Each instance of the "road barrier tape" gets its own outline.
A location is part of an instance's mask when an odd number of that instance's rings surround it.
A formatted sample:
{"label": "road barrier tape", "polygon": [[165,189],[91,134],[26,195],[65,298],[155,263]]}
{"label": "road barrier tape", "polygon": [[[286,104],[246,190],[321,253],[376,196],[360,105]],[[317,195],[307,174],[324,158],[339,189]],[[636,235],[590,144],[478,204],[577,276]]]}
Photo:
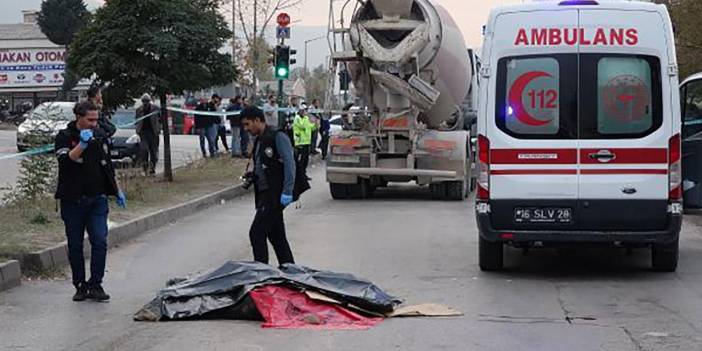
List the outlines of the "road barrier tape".
{"label": "road barrier tape", "polygon": [[[36,155],[46,153],[51,151],[55,148],[53,144],[47,144],[27,151],[4,156],[0,156],[0,161],[10,159]],[[141,121],[152,116],[160,114],[160,111],[155,111],[139,118],[134,120],[133,122],[117,125],[115,125],[116,128],[121,129],[135,125]]]}
{"label": "road barrier tape", "polygon": [[[167,107],[167,111],[182,113],[197,116],[214,116],[218,117],[235,116],[241,114],[241,110],[237,111],[223,111],[219,112],[211,111],[202,111],[178,108],[174,107]],[[53,144],[48,144],[27,151],[9,155],[0,156],[0,161],[45,153],[53,150]],[[344,115],[348,114],[363,113],[368,112],[364,110],[349,111],[314,109],[307,109],[308,113],[317,114],[339,114]],[[145,119],[160,114],[160,110],[148,114],[137,119],[132,122],[120,125],[116,125],[117,129],[122,129],[133,126]],[[297,113],[298,108],[278,108],[277,111],[287,113]]]}

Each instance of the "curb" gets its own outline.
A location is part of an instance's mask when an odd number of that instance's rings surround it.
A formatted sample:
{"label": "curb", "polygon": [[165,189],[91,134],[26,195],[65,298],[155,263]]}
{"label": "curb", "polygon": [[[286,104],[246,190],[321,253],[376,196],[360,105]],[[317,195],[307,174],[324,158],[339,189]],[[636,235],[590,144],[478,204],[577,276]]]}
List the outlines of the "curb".
{"label": "curb", "polygon": [[21,285],[21,270],[19,261],[13,260],[4,263],[0,263],[0,291],[6,290]]}
{"label": "curb", "polygon": [[[240,185],[236,185],[162,210],[126,222],[109,229],[108,242],[108,248],[112,248],[117,245],[134,238],[148,231],[158,228],[219,204],[223,201],[227,201],[250,192]],[[68,265],[67,242],[64,241],[58,245],[24,255],[21,261],[21,269],[41,271],[55,269]],[[84,249],[86,259],[90,257],[90,247],[89,242],[86,238]],[[0,284],[0,291],[10,288]],[[16,262],[18,271],[20,264],[16,261],[10,262]]]}

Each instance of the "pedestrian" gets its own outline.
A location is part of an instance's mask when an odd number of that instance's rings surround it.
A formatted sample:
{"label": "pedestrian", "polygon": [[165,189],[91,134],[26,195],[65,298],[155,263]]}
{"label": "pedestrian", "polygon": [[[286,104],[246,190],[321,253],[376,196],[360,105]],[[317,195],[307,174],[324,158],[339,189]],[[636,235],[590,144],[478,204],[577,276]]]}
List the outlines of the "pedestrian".
{"label": "pedestrian", "polygon": [[294,142],[296,154],[296,159],[298,162],[298,167],[302,167],[302,173],[308,180],[312,180],[307,175],[306,171],[309,163],[309,159],[312,137],[313,133],[316,133],[316,125],[311,121],[307,112],[307,105],[301,104],[293,123]]}
{"label": "pedestrian", "polygon": [[[206,152],[208,150],[211,158],[214,158],[216,154],[216,143],[217,130],[212,116],[208,115],[195,113],[195,126],[198,132],[201,151],[204,159],[208,156]],[[208,112],[210,108],[208,101],[203,97],[201,97],[200,101],[195,109],[197,111]],[[205,143],[207,143],[207,150],[205,148]]]}
{"label": "pedestrian", "polygon": [[[227,133],[225,123],[225,115],[217,116],[215,118],[217,129],[217,135],[215,139],[215,147],[216,151],[219,151],[219,141],[221,141],[224,147],[226,153],[229,153],[229,147],[226,138]],[[210,109],[215,112],[225,111],[221,109],[221,103],[222,99],[216,94],[214,94],[211,103],[214,106],[210,106]]]}
{"label": "pedestrian", "polygon": [[152,100],[149,94],[143,94],[141,98],[142,105],[136,111],[135,119],[136,121],[136,132],[140,139],[140,162],[145,173],[152,175],[155,174],[156,165],[158,161],[161,125],[159,112],[152,103]]}
{"label": "pedestrian", "polygon": [[263,110],[266,120],[267,125],[279,130],[279,121],[278,106],[277,101],[275,95],[268,95],[268,101],[263,106]]}
{"label": "pedestrian", "polygon": [[[72,281],[76,289],[73,301],[80,301],[88,299],[106,302],[111,298],[103,289],[102,284],[105,271],[108,232],[107,221],[109,209],[107,196],[116,196],[118,205],[122,208],[126,207],[126,198],[123,192],[119,189],[107,145],[107,135],[98,125],[98,108],[90,101],[81,101],[74,106],[75,121],[70,122],[67,127],[59,132],[55,139],[55,151],[59,167],[58,184],[55,198],[60,200],[61,216],[64,223],[68,246],[68,252],[72,275]],[[83,253],[84,234],[86,229],[91,246],[90,278],[86,283],[85,276],[85,261]]]}
{"label": "pedestrian", "polygon": [[[245,158],[250,156],[249,151],[250,142],[251,140],[251,136],[249,132],[248,132],[244,129],[242,129],[241,134],[241,144],[242,154]],[[242,108],[251,107],[250,102],[248,98],[244,97],[242,97]]]}
{"label": "pedestrian", "polygon": [[291,142],[286,134],[267,125],[263,111],[254,106],[245,108],[242,112],[242,121],[245,129],[255,137],[253,152],[253,170],[250,178],[254,185],[256,213],[249,234],[255,261],[268,264],[268,253],[267,240],[271,242],[279,265],[295,262],[286,235],[283,211],[293,200],[293,194],[295,183],[296,166]]}
{"label": "pedestrian", "polygon": [[321,138],[319,146],[320,150],[321,148],[322,160],[326,160],[328,152],[330,136],[331,127],[330,120],[330,115],[326,113],[321,115],[320,128],[320,134]]}
{"label": "pedestrian", "polygon": [[320,103],[319,99],[313,99],[311,107],[312,111],[307,111],[311,122],[315,124],[317,127],[315,132],[313,132],[311,141],[310,154],[315,155],[319,154],[317,149],[318,141],[318,131],[320,131],[321,117],[320,109],[321,109]]}
{"label": "pedestrian", "polygon": [[[231,143],[231,147],[232,157],[242,157],[242,143],[241,136],[243,132],[241,125],[241,118],[239,114],[231,114],[227,116],[230,122],[232,136]],[[241,101],[241,96],[237,96],[230,99],[230,104],[225,108],[226,112],[239,112],[242,110]]]}
{"label": "pedestrian", "polygon": [[[112,123],[110,118],[108,114],[103,111],[103,105],[102,92],[100,87],[96,85],[92,85],[87,92],[88,100],[92,102],[98,108],[99,114],[98,125],[107,135],[109,139],[116,133],[117,127]],[[111,141],[109,145],[111,146]]]}

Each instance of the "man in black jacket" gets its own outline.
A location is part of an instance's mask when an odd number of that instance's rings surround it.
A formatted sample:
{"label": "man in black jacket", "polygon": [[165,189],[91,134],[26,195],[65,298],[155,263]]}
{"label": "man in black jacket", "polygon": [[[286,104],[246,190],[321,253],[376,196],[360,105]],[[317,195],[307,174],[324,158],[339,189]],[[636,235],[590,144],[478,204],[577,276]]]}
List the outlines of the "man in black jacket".
{"label": "man in black jacket", "polygon": [[293,200],[293,194],[295,183],[296,168],[292,144],[286,134],[266,125],[265,117],[262,110],[252,106],[244,109],[241,114],[244,129],[256,137],[253,152],[253,171],[249,174],[249,180],[253,182],[255,193],[256,214],[249,233],[255,261],[268,264],[268,254],[267,239],[272,243],[279,264],[294,263],[294,259],[286,235],[283,211]]}
{"label": "man in black jacket", "polygon": [[[144,172],[152,175],[155,174],[156,165],[158,161],[158,155],[160,139],[160,132],[161,128],[160,117],[158,109],[153,106],[151,98],[149,94],[144,94],[141,98],[142,106],[137,108],[135,117],[136,123],[136,132],[139,136],[140,140],[140,147],[141,161]],[[150,116],[146,118],[142,117]]]}
{"label": "man in black jacket", "polygon": [[[107,236],[108,196],[116,196],[118,206],[126,207],[126,198],[117,185],[107,142],[108,136],[98,125],[98,109],[90,100],[76,103],[74,110],[76,120],[69,123],[66,129],[61,130],[55,138],[55,152],[58,159],[59,169],[58,185],[55,197],[61,201],[61,216],[65,225],[73,283],[76,288],[76,293],[73,297],[74,302],[89,299],[97,301],[108,301],[110,297],[101,286],[104,275],[107,249]],[[83,246],[84,234],[87,229],[91,246],[90,278],[86,283],[85,276],[85,260],[83,254]]]}

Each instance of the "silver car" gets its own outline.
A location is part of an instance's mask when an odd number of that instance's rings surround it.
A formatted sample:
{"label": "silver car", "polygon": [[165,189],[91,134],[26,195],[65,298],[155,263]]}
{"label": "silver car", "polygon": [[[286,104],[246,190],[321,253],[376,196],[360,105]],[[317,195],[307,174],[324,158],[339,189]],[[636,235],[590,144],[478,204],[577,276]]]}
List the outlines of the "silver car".
{"label": "silver car", "polygon": [[30,149],[50,145],[52,145],[56,136],[60,130],[65,129],[69,122],[75,119],[73,112],[74,102],[46,102],[39,105],[29,113],[28,118],[18,126],[16,135],[17,141],[17,148],[21,153]]}

